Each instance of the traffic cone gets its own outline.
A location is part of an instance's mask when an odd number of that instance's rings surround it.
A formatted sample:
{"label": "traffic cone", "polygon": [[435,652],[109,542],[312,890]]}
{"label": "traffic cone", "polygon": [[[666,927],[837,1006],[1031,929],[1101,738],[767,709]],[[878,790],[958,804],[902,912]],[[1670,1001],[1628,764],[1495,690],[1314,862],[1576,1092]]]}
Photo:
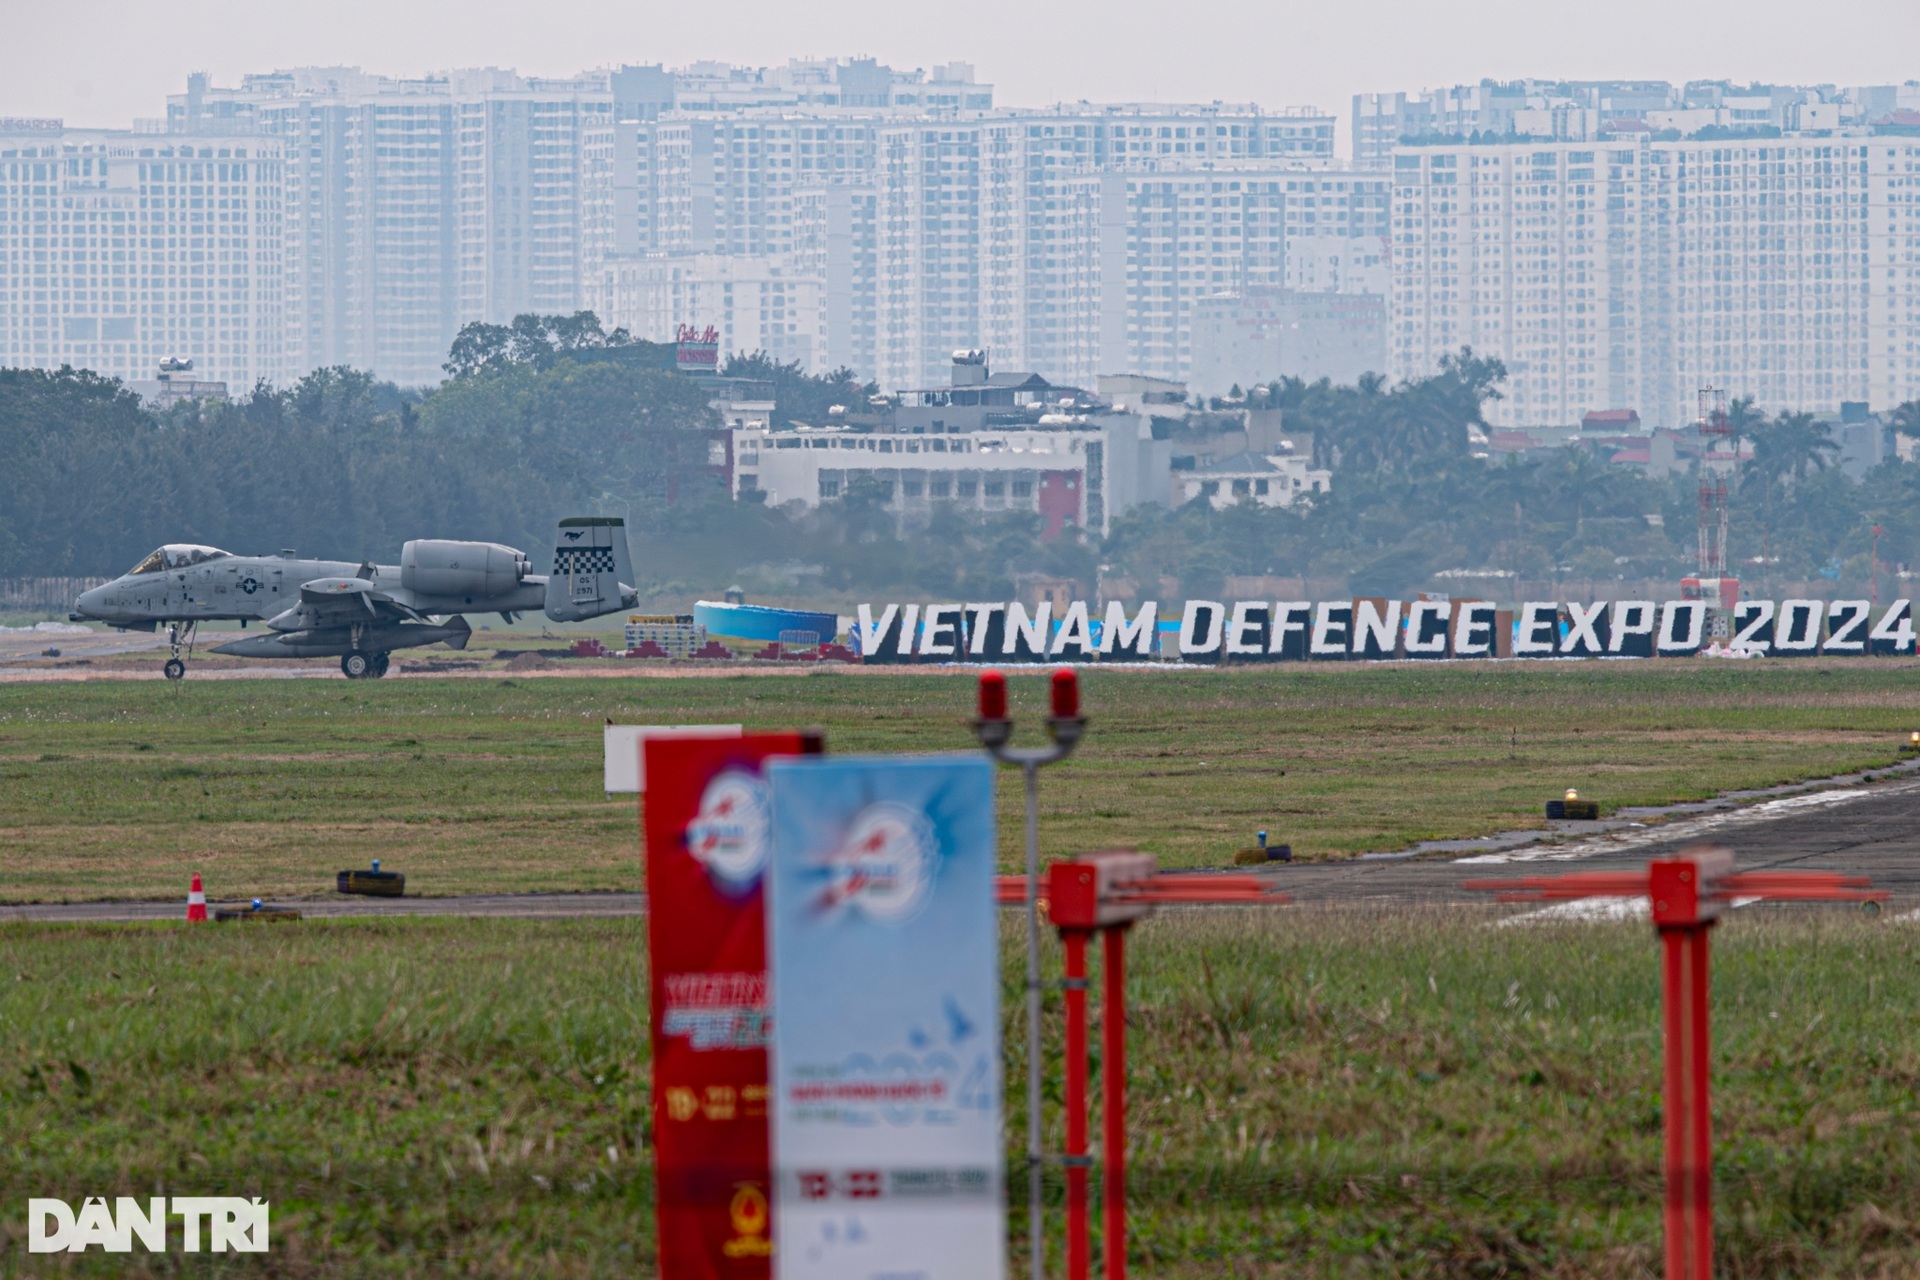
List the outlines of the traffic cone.
{"label": "traffic cone", "polygon": [[195,873],[192,878],[188,899],[186,918],[187,922],[206,922],[208,918],[205,895],[200,874]]}

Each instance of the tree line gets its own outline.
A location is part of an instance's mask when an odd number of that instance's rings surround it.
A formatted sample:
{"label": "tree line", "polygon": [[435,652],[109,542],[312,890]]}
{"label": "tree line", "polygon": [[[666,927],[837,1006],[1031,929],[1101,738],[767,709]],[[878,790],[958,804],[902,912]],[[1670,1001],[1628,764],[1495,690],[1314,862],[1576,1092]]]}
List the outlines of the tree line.
{"label": "tree line", "polygon": [[[741,584],[755,597],[830,600],[898,593],[957,599],[1008,598],[1021,575],[1130,577],[1154,592],[1169,578],[1184,595],[1216,595],[1235,574],[1344,579],[1357,594],[1407,595],[1442,569],[1497,570],[1527,578],[1674,579],[1693,570],[1696,482],[1690,475],[1655,481],[1578,446],[1521,458],[1477,457],[1472,442],[1506,375],[1501,363],[1462,350],[1430,377],[1392,385],[1373,375],[1347,386],[1282,379],[1235,403],[1281,410],[1288,434],[1311,439],[1314,461],[1334,474],[1330,491],[1289,508],[1148,505],[1115,517],[1110,535],[1040,540],[1037,514],[976,512],[939,504],[917,519],[897,517],[882,486],[859,483],[813,510],[731,501],[709,453],[719,420],[701,383],[674,372],[671,346],[637,341],[584,313],[465,327],[450,349],[445,383],[424,392],[403,391],[360,370],[322,368],[284,389],[262,385],[234,401],[201,401],[154,413],[121,383],[82,371],[0,370],[0,576],[119,574],[160,542],[202,542],[255,553],[285,547],[321,557],[393,559],[409,537],[478,538],[538,550],[562,514],[609,513],[628,517],[641,589],[667,603]],[[1731,483],[1733,570],[1748,580],[1862,582],[1877,525],[1882,563],[1913,563],[1920,548],[1920,467],[1889,460],[1856,483],[1832,464],[1838,447],[1815,417],[1733,402],[1728,421],[1751,454]],[[734,357],[723,372],[769,384],[778,420],[824,421],[832,404],[860,405],[877,390],[843,369],[820,377],[760,354]],[[1894,412],[1898,429],[1920,437],[1920,402]]]}
{"label": "tree line", "polygon": [[232,401],[202,400],[154,413],[119,382],[82,371],[0,369],[0,576],[121,573],[158,543],[192,541],[257,553],[285,547],[316,556],[393,561],[407,538],[438,537],[501,541],[532,550],[547,542],[560,515],[631,509],[664,501],[682,478],[700,474],[707,461],[705,431],[719,425],[703,389],[671,369],[671,350],[605,334],[587,317],[523,317],[512,326],[467,326],[453,346],[448,381],[425,393],[406,391],[351,368],[322,368],[284,389],[263,385]]}
{"label": "tree line", "polygon": [[[1267,510],[1248,504],[1216,511],[1197,501],[1173,511],[1138,510],[1117,523],[1103,551],[1108,562],[1139,580],[1177,579],[1186,594],[1215,593],[1230,574],[1344,578],[1356,594],[1402,596],[1430,586],[1433,573],[1447,569],[1500,571],[1520,578],[1577,580],[1603,595],[1610,580],[1677,580],[1697,569],[1698,475],[1686,471],[1661,480],[1607,461],[1599,446],[1582,444],[1525,455],[1477,457],[1471,441],[1507,374],[1500,362],[1464,351],[1443,360],[1436,375],[1392,386],[1372,374],[1349,386],[1281,379],[1239,400],[1251,408],[1280,408],[1289,435],[1311,435],[1314,464],[1332,470],[1332,485],[1308,507]],[[1833,465],[1840,446],[1815,414],[1766,412],[1747,397],[1729,405],[1729,426],[1741,461],[1729,484],[1729,570],[1755,592],[1826,578],[1838,588],[1866,590],[1876,538],[1882,571],[1920,559],[1920,467],[1889,458],[1856,482]],[[1920,402],[1908,402],[1890,414],[1895,431],[1920,439]]]}

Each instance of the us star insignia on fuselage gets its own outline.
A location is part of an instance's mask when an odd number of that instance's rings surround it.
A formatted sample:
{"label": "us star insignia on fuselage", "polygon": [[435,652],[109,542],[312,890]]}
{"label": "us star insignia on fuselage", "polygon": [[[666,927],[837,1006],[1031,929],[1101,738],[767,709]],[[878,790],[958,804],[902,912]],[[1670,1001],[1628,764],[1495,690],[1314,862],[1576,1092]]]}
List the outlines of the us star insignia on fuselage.
{"label": "us star insignia on fuselage", "polygon": [[131,630],[167,629],[171,650],[164,672],[170,680],[184,676],[198,624],[205,621],[264,622],[267,632],[220,645],[211,652],[253,658],[337,658],[349,678],[377,678],[387,672],[391,650],[440,643],[462,650],[472,632],[464,612],[496,612],[508,621],[538,608],[553,622],[582,620],[632,607],[637,601],[623,519],[616,517],[569,517],[557,525],[551,573],[536,574],[526,553],[499,543],[420,539],[404,544],[398,566],[298,558],[291,550],[268,556],[246,556],[196,544],[164,544],[120,578],[81,594],[70,618]]}

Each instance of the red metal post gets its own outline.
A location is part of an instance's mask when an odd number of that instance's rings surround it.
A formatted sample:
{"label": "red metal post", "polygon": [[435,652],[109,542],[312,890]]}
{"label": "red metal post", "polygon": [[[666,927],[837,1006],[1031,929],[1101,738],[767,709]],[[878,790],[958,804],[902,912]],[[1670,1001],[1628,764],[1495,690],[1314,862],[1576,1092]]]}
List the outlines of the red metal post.
{"label": "red metal post", "polygon": [[1129,925],[1121,923],[1104,930],[1103,999],[1103,1138],[1104,1172],[1103,1201],[1105,1280],[1125,1280],[1127,1255],[1126,1094],[1126,1064],[1125,941]]}
{"label": "red metal post", "polygon": [[[1087,948],[1096,929],[1104,932],[1103,997],[1104,1191],[1105,1275],[1111,1280],[1123,1280],[1126,1272],[1125,932],[1130,922],[1160,903],[1230,902],[1278,904],[1288,899],[1265,891],[1265,883],[1252,876],[1156,875],[1152,857],[1132,851],[1105,851],[1050,865],[1045,891],[1048,916],[1061,935],[1064,953],[1065,1061],[1066,1274],[1069,1280],[1091,1280],[1089,1131],[1090,1127]],[[996,901],[1005,904],[1026,901],[1025,882],[1005,877],[996,884]],[[1065,682],[1055,681],[1056,698]]]}
{"label": "red metal post", "polygon": [[1089,1083],[1087,989],[1087,947],[1091,931],[1077,928],[1061,929],[1064,953],[1065,1057],[1065,1137],[1064,1150],[1067,1225],[1066,1274],[1070,1280],[1089,1280],[1091,1263],[1088,1135],[1090,1110]]}
{"label": "red metal post", "polygon": [[1712,1156],[1710,1110],[1709,938],[1711,922],[1661,927],[1663,969],[1665,1174],[1666,1178],[1665,1235],[1666,1273],[1670,1280],[1710,1280],[1712,1273]]}
{"label": "red metal post", "polygon": [[1713,1231],[1712,1198],[1713,1164],[1712,1111],[1710,1103],[1711,1059],[1710,1014],[1710,937],[1711,923],[1695,932],[1692,964],[1694,1028],[1692,1077],[1696,1087],[1693,1142],[1695,1167],[1698,1171],[1695,1184],[1694,1276],[1701,1280],[1709,1280],[1713,1273]]}
{"label": "red metal post", "polygon": [[1723,848],[1701,845],[1682,850],[1678,857],[1650,861],[1644,873],[1585,872],[1558,876],[1463,882],[1463,888],[1497,891],[1503,901],[1554,901],[1647,892],[1663,950],[1663,1087],[1666,1275],[1669,1280],[1712,1280],[1712,1146],[1710,1096],[1710,931],[1723,905],[1739,896],[1788,900],[1871,903],[1888,901],[1888,891],[1872,889],[1868,878],[1838,873],[1782,871],[1734,872],[1731,852]]}
{"label": "red metal post", "polygon": [[1731,875],[1731,856],[1725,850],[1701,851],[1690,856],[1652,861],[1648,867],[1648,890],[1663,952],[1664,1110],[1666,1191],[1665,1228],[1666,1273],[1670,1280],[1710,1280],[1712,1259],[1709,989],[1709,932],[1721,907],[1715,884]]}

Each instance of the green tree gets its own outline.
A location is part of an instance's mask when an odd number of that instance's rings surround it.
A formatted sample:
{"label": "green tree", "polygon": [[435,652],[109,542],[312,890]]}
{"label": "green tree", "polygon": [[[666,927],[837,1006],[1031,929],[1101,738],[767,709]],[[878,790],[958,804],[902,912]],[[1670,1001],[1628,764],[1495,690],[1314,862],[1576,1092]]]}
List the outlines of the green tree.
{"label": "green tree", "polygon": [[772,384],[775,402],[774,425],[779,428],[796,421],[818,426],[829,422],[834,405],[851,412],[861,410],[878,390],[877,383],[861,383],[853,371],[845,366],[822,375],[809,375],[798,362],[779,363],[763,350],[748,354],[734,353],[721,372],[727,377],[765,381]]}
{"label": "green tree", "polygon": [[1915,439],[1920,439],[1920,400],[1910,400],[1896,407],[1889,415],[1890,423],[1899,434]]}
{"label": "green tree", "polygon": [[568,316],[528,314],[517,315],[509,326],[470,321],[458,331],[443,367],[451,377],[460,378],[523,364],[544,371],[563,359],[623,357],[658,368],[667,367],[671,349],[664,345],[635,340],[624,327],[605,332],[595,312],[579,311]]}
{"label": "green tree", "polygon": [[1840,446],[1832,439],[1828,426],[1810,413],[1784,413],[1770,420],[1760,419],[1749,430],[1754,443],[1753,466],[1768,483],[1787,483],[1802,480],[1811,471],[1825,469]]}

